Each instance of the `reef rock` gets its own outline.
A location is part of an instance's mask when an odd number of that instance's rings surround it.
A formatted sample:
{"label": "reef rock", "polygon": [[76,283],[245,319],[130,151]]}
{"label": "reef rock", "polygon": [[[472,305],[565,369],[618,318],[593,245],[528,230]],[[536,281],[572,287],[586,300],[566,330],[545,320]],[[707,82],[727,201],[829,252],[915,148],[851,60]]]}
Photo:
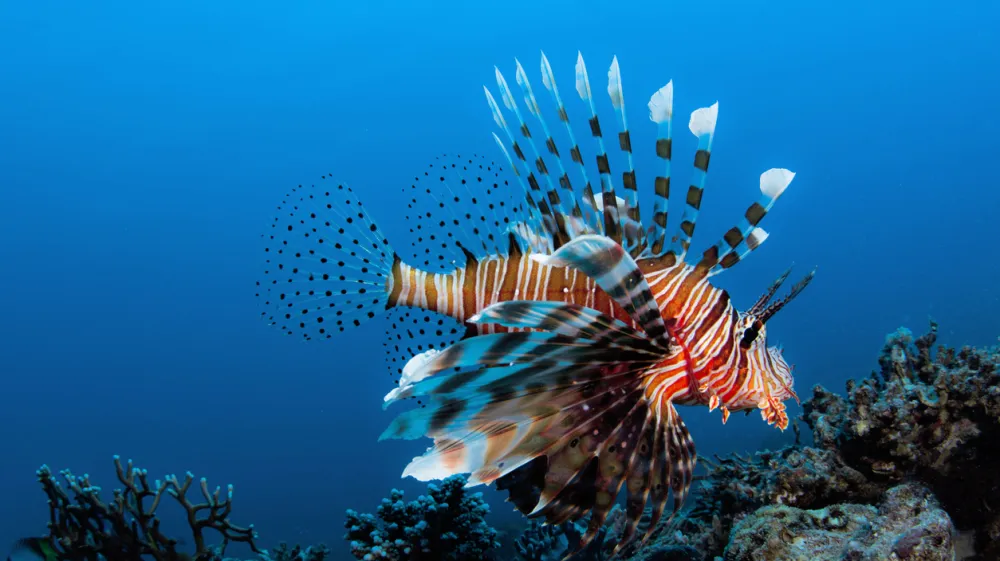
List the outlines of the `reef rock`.
{"label": "reef rock", "polygon": [[840,504],[816,510],[807,510],[781,505],[761,508],[735,524],[723,557],[724,561],[948,561],[955,559],[953,539],[955,531],[950,518],[938,505],[930,491],[918,484],[905,484],[889,489],[879,507],[855,504]]}
{"label": "reef rock", "polygon": [[920,480],[932,490],[960,529],[974,531],[978,559],[1000,560],[1000,469],[1000,460],[1000,375],[1000,348],[975,349],[968,347],[957,350],[939,346],[936,353],[930,352],[936,340],[937,326],[932,323],[930,332],[915,339],[909,330],[902,328],[887,337],[879,363],[882,369],[860,383],[848,381],[846,399],[817,385],[811,399],[803,404],[805,422],[811,427],[816,445],[839,454],[846,464],[876,484],[891,484],[910,479]]}

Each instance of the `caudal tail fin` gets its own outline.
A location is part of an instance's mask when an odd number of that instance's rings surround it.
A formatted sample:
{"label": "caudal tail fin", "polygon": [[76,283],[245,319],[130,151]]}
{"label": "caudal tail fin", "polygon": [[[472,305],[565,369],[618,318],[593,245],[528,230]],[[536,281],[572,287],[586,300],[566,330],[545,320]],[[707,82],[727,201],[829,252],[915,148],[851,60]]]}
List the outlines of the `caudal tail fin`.
{"label": "caudal tail fin", "polygon": [[318,183],[296,186],[283,200],[269,232],[264,234],[266,259],[262,279],[257,282],[257,295],[266,309],[261,313],[262,317],[288,334],[310,339],[327,338],[378,314],[385,309],[392,286],[392,267],[397,259],[393,250],[357,197],[347,185],[332,182],[327,174]]}

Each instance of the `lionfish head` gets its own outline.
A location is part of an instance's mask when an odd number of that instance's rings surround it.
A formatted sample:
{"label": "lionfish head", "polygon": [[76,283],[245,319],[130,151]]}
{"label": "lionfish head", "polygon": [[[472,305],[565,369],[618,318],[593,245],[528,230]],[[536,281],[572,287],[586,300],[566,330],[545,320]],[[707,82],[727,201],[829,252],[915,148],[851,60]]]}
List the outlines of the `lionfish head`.
{"label": "lionfish head", "polygon": [[766,322],[800,293],[809,284],[815,273],[815,269],[794,285],[788,295],[776,301],[770,301],[790,273],[790,268],[780,276],[746,313],[741,316],[740,329],[737,334],[741,348],[747,353],[747,376],[754,383],[748,384],[752,390],[745,400],[748,407],[757,407],[769,425],[775,425],[782,430],[786,429],[789,421],[784,402],[790,398],[799,401],[794,389],[793,369],[784,358],[781,347],[767,347]]}
{"label": "lionfish head", "polygon": [[794,382],[791,367],[784,358],[780,347],[767,345],[766,328],[759,318],[750,314],[743,314],[736,335],[746,357],[746,368],[745,375],[749,382],[745,387],[749,390],[735,402],[729,406],[735,410],[760,409],[763,418],[770,425],[774,425],[783,430],[789,425],[784,401],[791,399],[799,400],[793,388]]}

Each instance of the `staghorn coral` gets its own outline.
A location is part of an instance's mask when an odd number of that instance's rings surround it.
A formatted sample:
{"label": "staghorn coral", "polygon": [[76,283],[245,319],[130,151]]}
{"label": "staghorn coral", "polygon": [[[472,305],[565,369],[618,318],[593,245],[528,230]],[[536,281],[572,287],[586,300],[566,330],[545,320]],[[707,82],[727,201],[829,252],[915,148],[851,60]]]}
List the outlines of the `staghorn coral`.
{"label": "staghorn coral", "polygon": [[924,482],[935,493],[958,527],[975,530],[977,551],[981,559],[1000,559],[1000,472],[995,467],[1000,461],[1000,450],[995,444],[1000,438],[1000,350],[963,348],[958,351],[940,346],[935,353],[930,352],[936,340],[937,325],[932,322],[930,332],[916,339],[908,330],[901,329],[887,337],[879,362],[880,370],[861,382],[848,381],[846,398],[836,395],[819,386],[815,387],[813,398],[803,404],[805,421],[811,427],[817,445],[839,454],[846,464],[856,469],[873,482],[888,484],[914,478]]}
{"label": "staghorn coral", "polygon": [[[210,493],[206,480],[201,478],[199,487],[205,502],[197,503],[188,499],[188,492],[196,479],[188,472],[183,481],[172,474],[150,485],[146,470],[134,467],[130,459],[125,466],[116,455],[114,463],[119,481],[123,487],[114,490],[111,502],[104,502],[101,497],[101,488],[93,485],[87,475],[75,476],[68,470],[61,471],[65,488],[45,464],[36,472],[38,480],[47,496],[50,509],[49,535],[47,539],[63,561],[137,561],[151,558],[158,561],[206,560],[223,554],[229,542],[246,542],[253,552],[260,552],[254,540],[257,536],[252,525],[244,529],[229,522],[232,505],[232,485],[220,497],[221,487]],[[161,531],[157,510],[164,496],[168,496],[183,507],[191,530],[195,550],[192,554],[178,550],[178,540],[164,535]],[[205,530],[212,530],[222,535],[222,543],[215,548],[206,542]]]}
{"label": "staghorn coral", "polygon": [[806,510],[782,505],[763,507],[734,525],[730,542],[723,556],[723,561],[804,561],[827,560],[862,561],[951,561],[955,555],[953,540],[955,533],[949,516],[938,505],[930,491],[917,484],[905,484],[889,489],[878,509],[870,505],[840,504],[816,510]]}
{"label": "staghorn coral", "polygon": [[393,489],[389,498],[383,499],[375,514],[360,514],[353,510],[348,510],[345,525],[348,531],[344,538],[350,542],[351,553],[359,560],[372,561],[379,559],[396,560],[443,560],[448,561],[483,560],[493,548],[498,547],[495,530],[484,521],[490,510],[481,493],[469,494],[465,489],[466,476],[456,475],[443,480],[440,484],[428,484],[428,493],[408,503],[403,501],[404,492]]}

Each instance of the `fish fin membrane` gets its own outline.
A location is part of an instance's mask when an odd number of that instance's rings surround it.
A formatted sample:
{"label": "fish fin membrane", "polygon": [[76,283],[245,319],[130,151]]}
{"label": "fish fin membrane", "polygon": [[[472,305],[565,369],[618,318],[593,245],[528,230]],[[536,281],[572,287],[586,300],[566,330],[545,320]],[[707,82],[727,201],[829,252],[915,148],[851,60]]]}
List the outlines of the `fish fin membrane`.
{"label": "fish fin membrane", "polygon": [[262,278],[257,283],[257,295],[264,308],[261,317],[286,333],[308,339],[324,339],[357,325],[385,310],[392,283],[392,268],[398,259],[387,240],[351,188],[324,175],[319,182],[300,185],[290,191],[279,206],[269,231],[263,235],[265,256]]}
{"label": "fish fin membrane", "polygon": [[[448,273],[467,263],[470,257],[477,259],[496,256],[508,256],[512,250],[518,252],[530,251],[546,252],[552,243],[550,238],[529,225],[535,218],[533,211],[509,184],[509,176],[500,166],[477,154],[444,154],[438,156],[403,189],[407,207],[405,219],[411,238],[411,249],[401,253],[403,261],[430,273]],[[512,236],[516,246],[511,247]]]}
{"label": "fish fin membrane", "polygon": [[384,341],[385,363],[394,383],[398,385],[405,365],[415,356],[434,350],[440,351],[457,342],[465,335],[467,328],[457,320],[439,313],[408,306],[399,306],[390,310],[387,316],[388,322]]}
{"label": "fish fin membrane", "polygon": [[569,266],[576,268],[595,281],[618,305],[622,307],[653,341],[666,348],[669,342],[665,323],[647,280],[637,264],[622,246],[605,236],[589,235],[575,239],[549,256],[536,255],[531,257],[545,265],[560,267]]}
{"label": "fish fin membrane", "polygon": [[[566,134],[556,139],[523,64],[515,59],[515,77],[523,99],[517,100],[503,74],[496,68],[497,97],[486,87],[487,102],[501,133],[493,135],[526,194],[532,208],[539,210],[538,232],[552,238],[554,250],[580,236],[591,234],[604,235],[621,244],[633,258],[661,257],[669,252],[683,258],[690,247],[701,208],[718,115],[718,103],[692,111],[687,127],[698,141],[691,180],[685,196],[683,214],[670,244],[666,234],[671,177],[674,89],[672,80],[654,93],[648,102],[649,118],[658,125],[655,152],[664,165],[663,173],[653,178],[653,218],[647,229],[641,219],[631,134],[626,115],[622,74],[618,59],[613,57],[608,73],[607,92],[616,115],[621,165],[619,185],[607,149],[588,70],[581,53],[576,56],[575,89],[582,102],[596,153],[591,160],[583,155],[549,60],[541,53],[541,80]],[[734,265],[762,244],[768,233],[756,226],[786,188],[795,174],[781,167],[766,171],[761,177],[761,198],[747,209],[743,221],[730,229],[700,262],[714,275]],[[595,191],[585,160],[596,162],[599,193]],[[540,126],[542,135],[533,135],[531,126]],[[526,108],[531,118],[524,115],[521,108]]]}
{"label": "fish fin membrane", "polygon": [[[682,420],[671,403],[647,403],[638,389],[619,395],[619,399],[580,424],[583,430],[568,433],[570,437],[548,447],[543,454],[496,479],[497,489],[508,492],[508,500],[522,513],[532,517],[540,517],[550,524],[559,524],[592,514],[587,530],[580,542],[574,545],[574,551],[582,550],[598,535],[623,486],[626,494],[625,523],[616,551],[635,539],[646,541],[660,519],[672,492],[675,514],[679,511],[689,492],[696,455],[693,442]],[[648,505],[654,517],[646,533],[636,537],[636,529]]]}
{"label": "fish fin membrane", "polygon": [[399,415],[382,437],[397,438],[433,437],[434,446],[407,466],[402,475],[428,481],[457,473],[470,473],[469,485],[494,482],[511,493],[511,501],[521,510],[556,524],[592,513],[595,521],[580,547],[591,541],[610,510],[621,487],[627,484],[633,501],[645,505],[648,497],[667,499],[660,491],[672,484],[676,501],[682,501],[691,480],[683,474],[693,468],[693,444],[677,435],[687,433],[671,403],[649,402],[643,375],[666,355],[664,350],[652,344],[646,335],[587,308],[549,303],[501,303],[485,310],[478,321],[495,318],[506,327],[539,329],[543,331],[501,333],[467,338],[428,360],[412,391],[429,399],[426,407]]}
{"label": "fish fin membrane", "polygon": [[[643,339],[596,340],[584,337],[573,337],[554,332],[520,331],[479,335],[464,339],[430,358],[415,368],[410,377],[415,383],[399,391],[398,398],[428,395],[456,398],[461,392],[474,393],[491,386],[495,392],[516,380],[524,379],[527,374],[566,377],[570,380],[583,379],[587,366],[603,367],[609,365],[632,362],[652,363],[660,359],[665,352]],[[574,368],[580,369],[581,375],[575,378],[571,374]]]}

